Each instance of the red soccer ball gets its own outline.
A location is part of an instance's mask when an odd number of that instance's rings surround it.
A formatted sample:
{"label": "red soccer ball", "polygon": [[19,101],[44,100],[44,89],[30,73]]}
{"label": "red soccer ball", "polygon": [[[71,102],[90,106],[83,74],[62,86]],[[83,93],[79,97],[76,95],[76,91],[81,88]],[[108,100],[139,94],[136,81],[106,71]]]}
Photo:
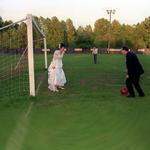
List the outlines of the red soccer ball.
{"label": "red soccer ball", "polygon": [[128,89],[126,88],[122,88],[120,91],[121,94],[124,95],[128,94]]}

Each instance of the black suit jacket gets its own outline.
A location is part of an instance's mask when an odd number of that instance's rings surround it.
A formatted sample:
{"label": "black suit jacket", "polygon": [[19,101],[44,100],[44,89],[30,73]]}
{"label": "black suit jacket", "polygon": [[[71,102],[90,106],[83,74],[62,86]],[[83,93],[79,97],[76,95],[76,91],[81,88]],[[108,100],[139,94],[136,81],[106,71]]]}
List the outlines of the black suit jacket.
{"label": "black suit jacket", "polygon": [[135,53],[132,52],[128,52],[126,55],[126,62],[128,74],[130,76],[139,76],[144,73],[144,70],[137,57]]}

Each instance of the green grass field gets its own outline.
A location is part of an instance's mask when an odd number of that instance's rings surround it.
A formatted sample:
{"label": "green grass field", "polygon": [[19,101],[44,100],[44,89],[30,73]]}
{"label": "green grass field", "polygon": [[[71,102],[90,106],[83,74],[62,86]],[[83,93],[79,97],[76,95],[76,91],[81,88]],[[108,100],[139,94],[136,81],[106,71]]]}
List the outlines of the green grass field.
{"label": "green grass field", "polygon": [[[150,56],[142,55],[138,56],[142,63],[145,69],[145,73],[141,80],[141,86],[143,87],[146,96],[142,98],[136,96],[136,98],[127,98],[119,93],[120,88],[125,87],[124,82],[126,70],[125,65],[125,57],[120,55],[98,55],[98,64],[93,64],[92,56],[87,54],[77,54],[75,55],[68,55],[64,56],[64,69],[67,79],[66,89],[58,93],[52,93],[47,88],[47,75],[44,71],[44,78],[40,87],[38,94],[35,98],[26,96],[22,97],[14,97],[13,99],[5,98],[0,100],[0,150],[149,150],[150,148],[150,89],[149,91],[150,83]],[[51,56],[49,58],[50,61]]]}

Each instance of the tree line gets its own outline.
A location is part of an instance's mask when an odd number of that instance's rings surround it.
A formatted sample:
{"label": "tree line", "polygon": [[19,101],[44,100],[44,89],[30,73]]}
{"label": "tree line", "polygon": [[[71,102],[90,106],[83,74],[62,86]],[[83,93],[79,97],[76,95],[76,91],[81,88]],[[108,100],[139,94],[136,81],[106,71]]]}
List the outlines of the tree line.
{"label": "tree line", "polygon": [[[123,46],[123,45],[127,45],[131,48],[135,49],[142,48],[150,48],[150,17],[145,18],[145,20],[139,23],[132,25],[124,24],[120,24],[118,20],[113,20],[111,24],[110,23],[107,19],[103,18],[101,18],[95,21],[93,29],[92,29],[91,25],[86,25],[85,27],[81,26],[80,26],[76,28],[75,27],[72,20],[70,19],[65,20],[67,21],[61,20],[60,20],[55,16],[51,18],[47,18],[34,16],[36,21],[40,27],[44,32],[46,36],[47,42],[47,47],[50,48],[57,48],[59,43],[63,42],[70,48],[79,48],[88,49],[94,46],[100,48],[107,48],[108,44],[108,41],[110,41],[110,47],[113,48],[119,48]],[[6,30],[0,31],[0,47],[9,48],[9,47],[14,48],[21,48],[26,46],[27,45],[26,24],[24,23],[20,23],[22,24],[17,24],[14,26]],[[3,20],[1,16],[0,19],[0,27],[2,27],[11,23],[13,21]],[[35,30],[34,35],[34,39],[40,39],[40,35]],[[42,47],[42,43],[40,42],[36,42],[36,46],[37,48],[41,48]]]}

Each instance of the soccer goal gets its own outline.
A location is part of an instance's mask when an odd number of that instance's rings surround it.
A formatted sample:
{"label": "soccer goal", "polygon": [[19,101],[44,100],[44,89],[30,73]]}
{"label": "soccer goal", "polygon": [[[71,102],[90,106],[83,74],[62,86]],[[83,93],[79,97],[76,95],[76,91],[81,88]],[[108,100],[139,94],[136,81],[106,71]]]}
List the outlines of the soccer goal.
{"label": "soccer goal", "polygon": [[43,79],[43,77],[47,68],[47,55],[46,38],[38,23],[34,17],[30,14],[23,19],[14,23],[9,24],[0,28],[0,97],[8,96],[21,95],[28,95],[26,94],[33,96],[37,95],[38,92]]}

